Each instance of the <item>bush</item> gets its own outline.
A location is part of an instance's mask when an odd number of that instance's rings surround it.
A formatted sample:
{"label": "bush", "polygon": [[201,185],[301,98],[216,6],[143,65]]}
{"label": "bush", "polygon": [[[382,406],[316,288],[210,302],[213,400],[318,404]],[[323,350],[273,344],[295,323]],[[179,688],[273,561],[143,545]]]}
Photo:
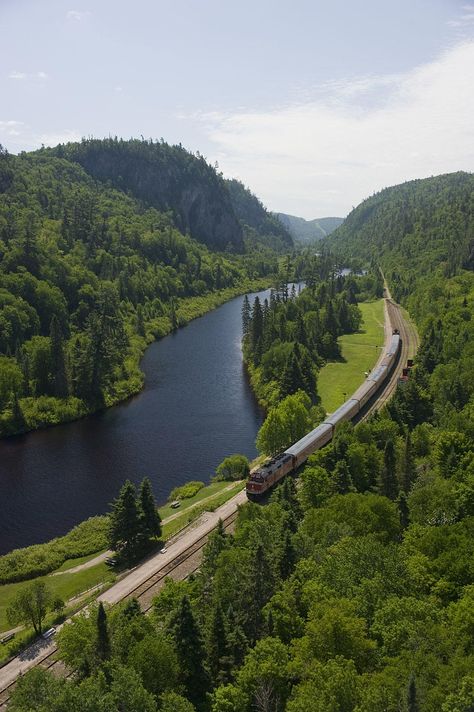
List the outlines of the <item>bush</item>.
{"label": "bush", "polygon": [[185,499],[193,497],[205,486],[203,482],[199,481],[190,481],[184,485],[173,489],[169,497],[169,501]]}
{"label": "bush", "polygon": [[215,481],[220,481],[224,480],[229,481],[233,481],[247,478],[249,474],[250,470],[248,458],[243,455],[235,454],[225,458],[219,465],[216,470],[216,474],[214,478]]}
{"label": "bush", "polygon": [[57,538],[45,543],[14,550],[6,555],[0,557],[0,584],[22,581],[51,572],[60,566],[68,559],[82,557],[96,552],[107,547],[108,516],[95,516],[81,523],[64,536]]}

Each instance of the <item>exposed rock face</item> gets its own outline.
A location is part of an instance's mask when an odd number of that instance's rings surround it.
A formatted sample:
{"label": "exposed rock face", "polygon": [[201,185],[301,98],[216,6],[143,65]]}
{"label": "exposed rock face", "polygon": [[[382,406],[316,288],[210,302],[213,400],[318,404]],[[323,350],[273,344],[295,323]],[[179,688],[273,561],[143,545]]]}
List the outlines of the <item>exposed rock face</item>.
{"label": "exposed rock face", "polygon": [[244,250],[242,228],[235,214],[225,182],[202,157],[191,154],[180,146],[134,140],[126,141],[114,139],[98,140],[93,139],[52,149],[55,154],[77,162],[95,179],[107,182],[160,211],[170,211],[179,230],[213,249],[240,252]]}

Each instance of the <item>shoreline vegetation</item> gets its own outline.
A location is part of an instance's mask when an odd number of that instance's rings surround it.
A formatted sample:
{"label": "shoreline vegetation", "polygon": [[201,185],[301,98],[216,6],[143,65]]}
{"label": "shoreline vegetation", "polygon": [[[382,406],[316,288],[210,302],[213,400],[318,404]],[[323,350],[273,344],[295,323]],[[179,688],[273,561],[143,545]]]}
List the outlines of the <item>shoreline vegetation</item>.
{"label": "shoreline vegetation", "polygon": [[[117,575],[102,559],[95,565],[76,571],[69,570],[107,552],[107,534],[110,514],[90,518],[75,527],[65,535],[46,542],[15,550],[0,557],[0,639],[13,628],[7,622],[6,611],[11,601],[23,587],[28,587],[32,582],[45,581],[55,596],[65,601],[65,607],[60,614],[61,618],[72,614],[117,580]],[[213,481],[199,489],[194,496],[182,499],[179,510],[170,507],[171,493],[167,503],[157,507],[163,524],[161,542],[166,543],[207,511],[213,511],[230,499],[244,487],[244,481]],[[33,640],[32,633],[29,629],[19,630],[12,640],[0,645],[0,666]],[[57,618],[51,612],[48,622],[53,625]],[[22,573],[18,570],[22,563],[24,568]]]}
{"label": "shoreline vegetation", "polygon": [[87,403],[83,400],[72,396],[62,399],[51,396],[30,397],[18,398],[18,405],[22,413],[22,419],[17,431],[6,434],[0,433],[0,441],[36,430],[43,429],[75,421],[119,404],[140,393],[144,385],[145,375],[140,367],[141,360],[149,346],[180,328],[212,311],[227,302],[246,293],[255,292],[270,288],[274,281],[273,276],[244,280],[238,285],[202,295],[182,298],[176,301],[175,310],[172,317],[166,315],[144,323],[144,335],[130,334],[130,348],[126,357],[128,377],[114,385],[114,389],[109,389],[102,403]]}

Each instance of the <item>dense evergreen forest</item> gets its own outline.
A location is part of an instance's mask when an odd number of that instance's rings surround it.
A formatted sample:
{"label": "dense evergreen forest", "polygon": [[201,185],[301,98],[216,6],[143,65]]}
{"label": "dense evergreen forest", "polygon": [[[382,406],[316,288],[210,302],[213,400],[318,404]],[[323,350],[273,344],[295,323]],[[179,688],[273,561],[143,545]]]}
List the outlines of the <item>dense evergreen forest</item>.
{"label": "dense evergreen forest", "polygon": [[[278,272],[274,233],[265,235],[265,209],[256,201],[255,221],[261,211],[260,222],[245,238],[225,181],[202,158],[177,147],[145,141],[91,140],[17,156],[0,151],[0,435],[7,435],[71,419],[124,398],[141,388],[143,376],[137,364],[147,343],[239,292]],[[291,245],[281,231],[279,249]]]}
{"label": "dense evergreen forest", "polygon": [[[133,600],[107,612],[100,607],[66,626],[58,637],[59,657],[78,672],[74,680],[58,680],[40,668],[23,677],[12,697],[11,712],[115,711],[254,712],[471,712],[474,706],[474,430],[473,277],[469,255],[474,217],[471,176],[457,175],[416,182],[385,191],[356,209],[330,242],[340,255],[359,258],[361,264],[380,263],[397,295],[412,310],[422,335],[421,347],[410,379],[380,413],[361,425],[342,424],[331,444],[312,456],[299,476],[299,488],[291,477],[277,488],[266,506],[249,503],[241,508],[233,536],[219,528],[210,536],[199,573],[183,583],[169,580],[155,600],[152,614],[144,617]],[[274,309],[287,317],[292,351],[308,337],[303,306],[313,293],[320,298],[325,257],[309,273],[308,296],[281,295]],[[265,358],[252,331],[259,318],[248,331],[250,358]],[[333,299],[351,303],[346,283]],[[299,390],[283,398],[310,401],[306,392]]]}
{"label": "dense evergreen forest", "polygon": [[294,394],[299,390],[305,392],[314,403],[318,403],[317,372],[327,361],[340,358],[340,348],[337,340],[340,335],[357,331],[361,322],[361,313],[357,306],[357,296],[364,298],[382,295],[383,285],[379,273],[360,277],[335,275],[335,266],[330,267],[326,280],[320,282],[317,275],[322,275],[323,261],[320,257],[305,254],[296,259],[295,269],[298,275],[302,269],[308,287],[298,294],[295,285],[290,290],[286,281],[279,285],[262,304],[257,296],[252,306],[245,297],[243,307],[243,353],[254,391],[262,405],[268,408],[275,405],[285,397]]}

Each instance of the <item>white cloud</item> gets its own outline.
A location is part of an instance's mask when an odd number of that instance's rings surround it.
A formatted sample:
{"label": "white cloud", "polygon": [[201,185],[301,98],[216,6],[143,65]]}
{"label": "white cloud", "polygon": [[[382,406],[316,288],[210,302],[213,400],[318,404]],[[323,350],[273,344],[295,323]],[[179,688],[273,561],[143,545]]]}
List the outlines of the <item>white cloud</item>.
{"label": "white cloud", "polygon": [[470,4],[461,7],[462,13],[458,15],[455,19],[448,21],[448,25],[455,28],[465,28],[474,26],[474,5]]}
{"label": "white cloud", "polygon": [[80,11],[72,9],[66,13],[66,15],[67,19],[72,21],[79,22],[83,21],[85,19],[91,15],[90,11]]}
{"label": "white cloud", "polygon": [[250,186],[271,209],[299,214],[309,218],[327,215],[343,215],[367,196],[384,187],[415,178],[453,171],[474,170],[474,42],[465,42],[442,54],[437,60],[400,75],[363,77],[321,86],[312,100],[269,111],[240,110],[230,114],[205,114],[199,117],[215,149],[210,159],[217,160],[227,175],[237,176]]}
{"label": "white cloud", "polygon": [[43,71],[39,71],[35,73],[30,73],[20,72],[15,70],[10,72],[8,76],[9,79],[22,81],[25,80],[36,80],[43,81],[49,78],[47,74]]}
{"label": "white cloud", "polygon": [[38,136],[34,142],[35,145],[42,144],[46,146],[55,146],[61,143],[76,142],[81,140],[84,135],[75,130],[65,129],[60,131],[52,133],[45,133]]}
{"label": "white cloud", "polygon": [[22,131],[22,127],[24,127],[24,123],[20,121],[12,120],[5,120],[7,121],[0,120],[0,135],[3,135],[11,137],[15,137],[21,135]]}

